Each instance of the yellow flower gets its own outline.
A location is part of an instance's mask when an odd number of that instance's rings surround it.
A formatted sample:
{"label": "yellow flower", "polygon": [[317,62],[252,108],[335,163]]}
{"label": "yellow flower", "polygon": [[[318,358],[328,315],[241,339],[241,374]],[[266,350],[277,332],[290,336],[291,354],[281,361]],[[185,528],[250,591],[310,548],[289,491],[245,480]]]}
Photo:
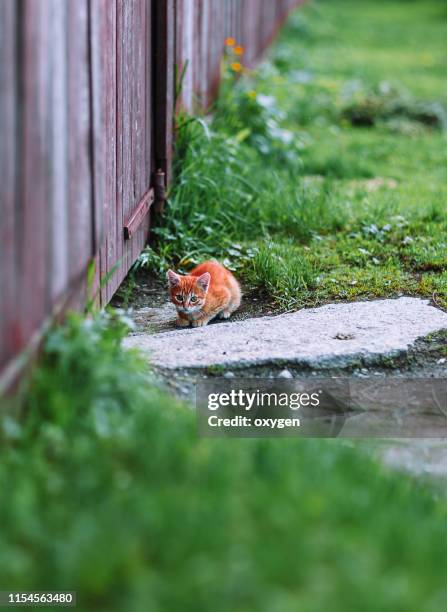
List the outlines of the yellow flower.
{"label": "yellow flower", "polygon": [[234,38],[230,37],[229,37],[224,40],[226,46],[234,46],[236,44],[236,40]]}
{"label": "yellow flower", "polygon": [[256,99],[256,97],[257,95],[255,90],[251,90],[247,92],[247,96],[252,99]]}
{"label": "yellow flower", "polygon": [[242,65],[238,62],[233,62],[232,64],[231,62],[231,67],[234,72],[241,72],[242,70]]}
{"label": "yellow flower", "polygon": [[240,45],[238,45],[234,47],[234,52],[235,54],[240,56],[241,55],[244,53],[244,47]]}

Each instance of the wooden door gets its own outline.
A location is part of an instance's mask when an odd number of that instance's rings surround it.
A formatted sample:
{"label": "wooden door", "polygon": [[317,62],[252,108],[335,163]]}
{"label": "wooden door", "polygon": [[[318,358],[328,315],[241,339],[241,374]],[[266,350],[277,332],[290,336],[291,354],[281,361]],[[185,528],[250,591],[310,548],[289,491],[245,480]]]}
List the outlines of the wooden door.
{"label": "wooden door", "polygon": [[[149,225],[149,215],[145,214],[140,225],[129,239],[125,236],[124,227],[138,207],[150,188],[153,169],[153,124],[152,79],[153,58],[152,47],[152,2],[148,0],[107,0],[103,5],[100,27],[101,52],[100,66],[101,78],[93,81],[103,83],[100,93],[103,131],[102,147],[103,159],[103,212],[104,232],[99,257],[99,270],[102,281],[101,302],[106,305],[136,259],[147,241]],[[104,279],[111,275],[109,281],[104,286]]]}

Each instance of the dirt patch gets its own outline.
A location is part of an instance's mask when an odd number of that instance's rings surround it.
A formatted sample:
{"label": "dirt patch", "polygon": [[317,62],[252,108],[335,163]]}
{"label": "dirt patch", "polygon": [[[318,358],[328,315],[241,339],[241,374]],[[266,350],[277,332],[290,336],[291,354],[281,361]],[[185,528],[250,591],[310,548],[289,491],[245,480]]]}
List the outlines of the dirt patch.
{"label": "dirt patch", "polygon": [[[167,303],[167,290],[165,281],[139,270],[128,275],[111,301],[112,306],[118,308],[130,308],[135,311],[148,308],[161,308]],[[242,285],[242,302],[240,307],[227,322],[244,320],[250,318],[276,314],[281,311],[278,307],[266,293],[256,288]],[[221,320],[217,319],[210,324],[219,324]]]}
{"label": "dirt patch", "polygon": [[161,280],[150,275],[144,271],[132,272],[127,276],[110,302],[111,306],[118,308],[129,308],[136,310],[147,307],[161,307],[166,301],[166,283]]}

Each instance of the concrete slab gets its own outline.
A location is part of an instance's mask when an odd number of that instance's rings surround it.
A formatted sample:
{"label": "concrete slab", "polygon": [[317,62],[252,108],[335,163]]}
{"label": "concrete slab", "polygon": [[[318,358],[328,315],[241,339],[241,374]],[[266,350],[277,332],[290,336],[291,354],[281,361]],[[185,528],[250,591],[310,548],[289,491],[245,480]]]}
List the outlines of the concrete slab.
{"label": "concrete slab", "polygon": [[176,310],[174,304],[168,302],[159,307],[146,307],[134,311],[132,317],[136,326],[137,332],[158,333],[166,331],[171,331],[175,328]]}
{"label": "concrete slab", "polygon": [[[137,347],[143,351],[154,365],[166,368],[199,368],[216,365],[233,368],[269,364],[295,364],[314,368],[329,367],[343,367],[357,363],[361,359],[366,363],[375,363],[379,358],[395,356],[407,350],[416,339],[447,328],[447,313],[431,306],[427,300],[408,297],[401,298],[349,303],[332,304],[281,315],[214,324],[199,328],[180,329],[161,333],[145,333],[129,336],[123,344],[127,347]],[[162,328],[168,324],[164,317]]]}

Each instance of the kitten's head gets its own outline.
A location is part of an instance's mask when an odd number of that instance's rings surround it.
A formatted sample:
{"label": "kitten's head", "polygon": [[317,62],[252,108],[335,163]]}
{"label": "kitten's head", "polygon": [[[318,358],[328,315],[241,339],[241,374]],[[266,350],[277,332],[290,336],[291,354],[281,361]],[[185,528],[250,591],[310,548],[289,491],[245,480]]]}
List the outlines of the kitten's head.
{"label": "kitten's head", "polygon": [[169,292],[171,300],[176,307],[178,312],[189,314],[199,311],[204,306],[211,278],[210,274],[207,272],[198,277],[188,275],[184,276],[179,275],[169,269],[167,275],[169,286]]}

